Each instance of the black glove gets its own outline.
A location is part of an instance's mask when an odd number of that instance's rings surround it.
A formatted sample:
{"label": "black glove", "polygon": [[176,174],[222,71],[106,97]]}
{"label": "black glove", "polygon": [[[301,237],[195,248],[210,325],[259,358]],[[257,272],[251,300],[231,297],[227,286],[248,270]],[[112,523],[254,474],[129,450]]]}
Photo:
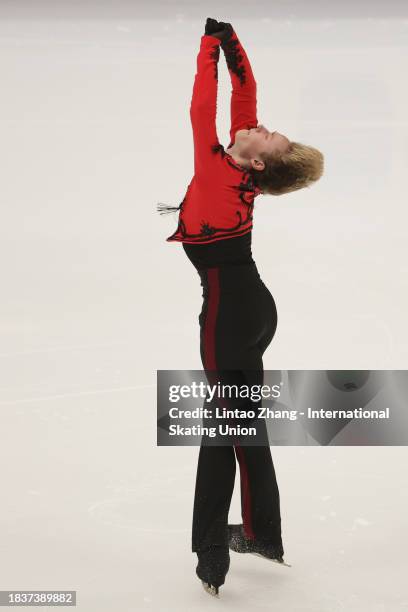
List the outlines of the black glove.
{"label": "black glove", "polygon": [[222,44],[228,41],[232,35],[233,31],[231,23],[219,22],[211,18],[207,18],[205,29],[205,34],[214,36],[220,39]]}
{"label": "black glove", "polygon": [[211,35],[215,32],[220,31],[222,28],[217,20],[211,18],[207,18],[205,28],[205,35]]}

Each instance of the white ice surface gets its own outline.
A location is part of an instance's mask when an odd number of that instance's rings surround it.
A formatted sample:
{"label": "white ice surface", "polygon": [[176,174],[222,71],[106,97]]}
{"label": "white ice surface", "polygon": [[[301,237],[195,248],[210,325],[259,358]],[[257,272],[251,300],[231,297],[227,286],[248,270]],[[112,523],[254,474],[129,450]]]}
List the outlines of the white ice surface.
{"label": "white ice surface", "polygon": [[[207,14],[188,20],[188,7],[170,19],[137,20],[117,17],[77,19],[3,19],[0,24],[0,168],[0,246],[2,289],[0,326],[1,426],[0,462],[2,475],[0,589],[76,589],[79,610],[86,612],[172,611],[269,609],[284,612],[403,612],[408,606],[406,587],[407,448],[347,447],[278,447],[272,449],[281,495],[284,544],[291,570],[252,557],[232,555],[231,569],[219,603],[204,593],[195,574],[196,557],[190,552],[191,518],[198,448],[156,448],[156,369],[200,369],[198,318],[202,294],[196,273],[178,245],[164,242],[177,221],[157,215],[154,204],[160,201],[179,204],[191,179],[193,150],[188,111],[200,38]],[[270,21],[266,7],[250,21],[219,12],[213,16],[233,23],[249,55],[258,84],[258,121],[325,152],[326,174],[317,186],[278,199],[257,198],[253,250],[261,275],[276,299],[279,320],[277,333],[265,356],[265,369],[406,369],[408,364],[406,199],[407,141],[407,19],[349,19],[297,20],[295,16]],[[221,56],[217,126],[221,143],[228,144],[230,84]],[[231,521],[240,521],[238,488],[231,507]]]}

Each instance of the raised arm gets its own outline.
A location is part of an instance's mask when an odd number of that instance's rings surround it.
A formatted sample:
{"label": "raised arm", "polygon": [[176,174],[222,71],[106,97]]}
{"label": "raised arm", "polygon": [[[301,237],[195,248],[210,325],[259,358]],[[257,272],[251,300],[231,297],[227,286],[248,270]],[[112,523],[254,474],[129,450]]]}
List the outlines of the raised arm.
{"label": "raised arm", "polygon": [[219,142],[216,130],[216,121],[218,78],[218,65],[221,40],[214,36],[205,33],[201,38],[201,42],[197,60],[197,66],[190,109],[190,116],[193,130],[194,150],[194,162],[195,176],[198,177],[207,175],[215,159],[213,148],[219,146]]}
{"label": "raised arm", "polygon": [[248,57],[240,42],[236,33],[230,24],[223,24],[230,27],[230,37],[225,41],[221,42],[232,84],[231,101],[231,118],[230,137],[231,141],[229,146],[231,146],[235,139],[235,133],[241,129],[249,129],[258,125],[257,114],[257,86]]}

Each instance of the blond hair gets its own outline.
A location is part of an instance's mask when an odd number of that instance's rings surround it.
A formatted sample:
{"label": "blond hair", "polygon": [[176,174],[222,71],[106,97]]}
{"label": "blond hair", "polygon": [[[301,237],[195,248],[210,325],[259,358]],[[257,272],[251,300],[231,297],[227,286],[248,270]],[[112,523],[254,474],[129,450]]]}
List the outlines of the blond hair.
{"label": "blond hair", "polygon": [[261,159],[265,163],[265,167],[261,172],[251,167],[251,173],[257,186],[261,189],[262,193],[270,195],[281,195],[298,190],[305,187],[308,187],[322,176],[324,169],[324,156],[318,149],[296,142],[291,142],[287,151],[283,153],[278,151],[268,154],[260,154]]}

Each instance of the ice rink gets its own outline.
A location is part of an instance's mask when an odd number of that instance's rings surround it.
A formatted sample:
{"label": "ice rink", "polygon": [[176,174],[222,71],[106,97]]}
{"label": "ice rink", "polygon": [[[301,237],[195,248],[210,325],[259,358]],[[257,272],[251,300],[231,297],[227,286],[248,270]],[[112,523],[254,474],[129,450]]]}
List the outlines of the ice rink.
{"label": "ice rink", "polygon": [[[259,196],[254,209],[253,254],[262,278],[276,300],[279,321],[276,335],[264,358],[264,369],[408,369],[407,199],[405,182],[408,157],[408,7],[402,2],[273,2],[149,2],[56,2],[3,0],[0,6],[0,206],[1,306],[0,329],[1,500],[0,590],[77,590],[77,608],[84,612],[189,612],[193,610],[272,610],[282,612],[402,612],[408,609],[407,574],[408,455],[406,447],[289,446],[271,448],[280,489],[285,557],[293,568],[280,567],[263,559],[231,553],[231,567],[218,602],[205,593],[195,573],[196,555],[191,552],[191,523],[198,447],[156,447],[156,370],[161,369],[201,369],[198,318],[202,298],[198,275],[178,244],[164,241],[176,227],[176,216],[156,213],[157,202],[179,205],[193,174],[193,144],[189,112],[198,51],[207,16],[232,23],[249,57],[258,86],[258,121],[296,141],[315,146],[325,154],[325,174],[315,186],[278,198]],[[222,52],[220,56],[217,127],[221,143],[229,145],[230,80]],[[229,521],[240,522],[239,469]]]}

